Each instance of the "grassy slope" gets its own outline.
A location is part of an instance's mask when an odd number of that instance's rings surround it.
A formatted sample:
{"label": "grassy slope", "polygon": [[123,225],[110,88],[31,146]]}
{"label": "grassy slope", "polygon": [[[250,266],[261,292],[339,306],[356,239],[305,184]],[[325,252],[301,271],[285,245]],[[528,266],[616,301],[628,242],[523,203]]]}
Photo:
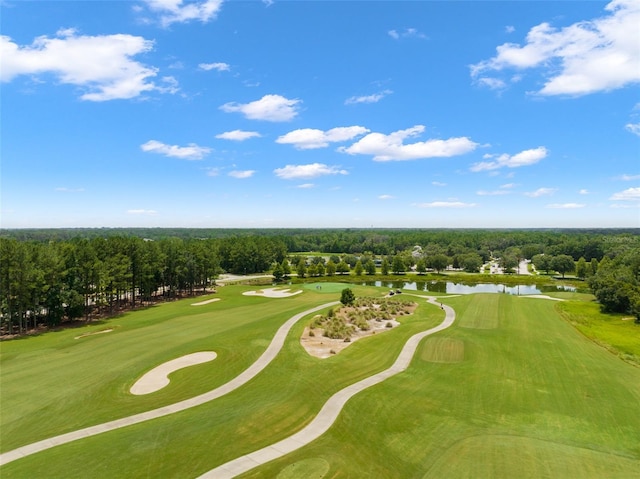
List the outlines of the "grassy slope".
{"label": "grassy slope", "polygon": [[[353,398],[330,432],[306,448],[247,474],[246,477],[276,477],[280,471],[300,460],[300,477],[306,477],[304,464],[330,463],[329,477],[435,478],[442,477],[627,477],[640,466],[640,420],[636,414],[640,396],[640,370],[622,362],[584,338],[558,316],[551,301],[517,298],[505,295],[478,295],[446,299],[460,315],[455,327],[439,334],[451,341],[424,342],[409,370]],[[193,477],[217,465],[286,436],[306,423],[333,392],[390,365],[406,338],[440,321],[441,310],[424,303],[403,327],[355,343],[338,355],[323,361],[306,355],[297,340],[306,322],[301,321],[290,336],[282,354],[259,377],[237,391],[210,404],[147,423],[52,449],[2,467],[2,477]],[[163,403],[214,387],[243,369],[258,355],[279,324],[302,308],[334,299],[328,294],[308,292],[286,300],[257,300],[251,305],[229,293],[227,314],[190,313],[195,307],[182,307],[179,321],[171,311],[128,319],[137,325],[148,321],[141,336],[119,332],[85,338],[96,343],[94,362],[105,356],[102,367],[119,360],[120,350],[134,349],[152,367],[160,356],[175,357],[178,350],[192,353],[194,344],[217,351],[220,356],[212,363],[182,370],[158,401]],[[122,372],[114,365],[106,376],[116,375],[101,388],[91,382],[94,397],[88,404],[75,380],[66,395],[53,379],[47,384],[59,394],[57,413],[86,422],[102,416],[133,411],[137,398],[130,402],[125,390],[145,368]],[[11,365],[14,386],[24,371],[32,390],[57,370],[70,368],[68,379],[89,367],[76,366],[76,352],[70,344],[55,368],[28,358],[57,351],[52,343],[19,352],[2,350],[2,383],[5,387],[5,365]],[[3,402],[3,426],[6,412],[12,415],[10,435],[3,430],[2,436],[20,444],[41,438],[37,423],[61,423],[39,404],[26,405],[15,399],[10,412]],[[444,349],[436,357],[424,349],[435,343]],[[255,317],[255,304],[260,304],[260,321],[241,318]],[[215,334],[200,335],[203,321]],[[170,334],[165,334],[176,320],[183,323]],[[201,308],[222,309],[223,301]],[[28,359],[31,369],[19,368]],[[14,399],[3,390],[3,399]],[[366,290],[355,287],[357,296]]]}

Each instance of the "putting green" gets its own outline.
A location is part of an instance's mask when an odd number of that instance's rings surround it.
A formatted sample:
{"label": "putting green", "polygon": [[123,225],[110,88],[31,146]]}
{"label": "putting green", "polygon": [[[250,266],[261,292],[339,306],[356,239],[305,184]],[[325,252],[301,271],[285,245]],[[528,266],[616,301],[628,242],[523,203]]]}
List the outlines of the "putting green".
{"label": "putting green", "polygon": [[303,288],[321,293],[339,293],[346,288],[352,287],[348,283],[327,282],[317,282],[313,283],[305,283]]}

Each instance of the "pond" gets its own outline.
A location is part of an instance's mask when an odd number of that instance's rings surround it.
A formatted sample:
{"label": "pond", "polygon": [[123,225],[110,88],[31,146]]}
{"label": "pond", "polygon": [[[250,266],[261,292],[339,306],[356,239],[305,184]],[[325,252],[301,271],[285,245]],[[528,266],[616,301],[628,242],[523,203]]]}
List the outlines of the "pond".
{"label": "pond", "polygon": [[366,281],[361,283],[364,286],[370,286],[383,287],[391,289],[401,289],[413,291],[421,291],[438,293],[459,294],[484,293],[503,293],[515,295],[528,295],[564,291],[576,292],[576,288],[569,286],[525,285],[507,286],[503,284],[489,283],[466,284],[447,281],[427,281],[423,282],[391,281]]}

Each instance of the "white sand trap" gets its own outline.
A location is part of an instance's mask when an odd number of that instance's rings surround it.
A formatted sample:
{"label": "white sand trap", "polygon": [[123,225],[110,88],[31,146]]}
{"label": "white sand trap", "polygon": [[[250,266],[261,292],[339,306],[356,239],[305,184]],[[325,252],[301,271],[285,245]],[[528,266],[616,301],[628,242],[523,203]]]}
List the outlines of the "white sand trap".
{"label": "white sand trap", "polygon": [[195,303],[192,303],[191,306],[199,306],[204,305],[215,302],[220,301],[220,298],[213,298],[215,299],[211,299]]}
{"label": "white sand trap", "polygon": [[168,375],[180,369],[190,366],[214,360],[217,356],[216,352],[210,351],[208,352],[200,352],[187,355],[181,357],[164,363],[149,371],[142,376],[130,389],[131,394],[138,395],[142,395],[155,392],[163,388],[168,385],[170,381]]}
{"label": "white sand trap", "polygon": [[547,295],[535,294],[531,295],[523,295],[518,297],[527,298],[532,298],[547,299],[557,301],[564,301],[564,299],[551,297]]}
{"label": "white sand trap", "polygon": [[269,288],[256,291],[248,291],[243,293],[243,295],[250,296],[261,296],[273,298],[278,298],[289,297],[297,294],[302,293],[302,290],[298,290],[291,292],[291,289]]}

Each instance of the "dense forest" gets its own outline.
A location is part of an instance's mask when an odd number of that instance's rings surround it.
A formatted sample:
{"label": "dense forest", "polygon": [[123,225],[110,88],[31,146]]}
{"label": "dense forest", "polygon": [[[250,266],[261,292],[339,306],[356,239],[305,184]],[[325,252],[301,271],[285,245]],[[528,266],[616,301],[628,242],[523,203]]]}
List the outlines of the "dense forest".
{"label": "dense forest", "polygon": [[[438,272],[450,267],[469,272],[479,272],[487,261],[496,258],[507,273],[523,259],[531,260],[540,271],[573,274],[587,281],[605,311],[640,314],[640,230],[338,230],[290,229],[259,230],[155,229],[106,229],[0,230],[0,304],[1,326],[5,333],[22,333],[39,325],[55,326],[64,321],[106,315],[162,298],[168,299],[206,291],[220,273],[250,274],[272,272],[277,279],[293,271],[302,277],[341,274],[396,274],[408,271],[424,274],[428,269]],[[307,261],[304,252],[322,252],[332,256],[329,261],[319,258]]]}

